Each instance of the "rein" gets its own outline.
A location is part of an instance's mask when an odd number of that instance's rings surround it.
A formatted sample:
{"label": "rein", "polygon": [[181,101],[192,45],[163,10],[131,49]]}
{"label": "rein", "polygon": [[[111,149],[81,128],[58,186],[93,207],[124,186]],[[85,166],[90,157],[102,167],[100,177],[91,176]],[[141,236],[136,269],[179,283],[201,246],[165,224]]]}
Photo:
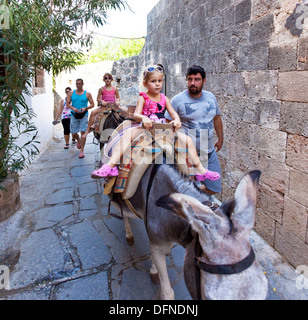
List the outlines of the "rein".
{"label": "rein", "polygon": [[241,272],[249,268],[253,263],[255,259],[255,255],[252,246],[250,252],[247,257],[240,261],[234,264],[218,265],[213,265],[205,263],[201,260],[202,252],[202,248],[199,241],[199,235],[197,234],[195,245],[195,254],[194,261],[196,272],[196,282],[197,296],[197,300],[201,300],[201,270],[211,274],[226,275],[236,274]]}

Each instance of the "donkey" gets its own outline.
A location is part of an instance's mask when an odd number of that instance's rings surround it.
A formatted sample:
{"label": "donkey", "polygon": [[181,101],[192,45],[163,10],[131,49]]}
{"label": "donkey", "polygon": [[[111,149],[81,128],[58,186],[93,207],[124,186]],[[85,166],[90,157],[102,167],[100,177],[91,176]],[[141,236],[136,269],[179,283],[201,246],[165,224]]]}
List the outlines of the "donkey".
{"label": "donkey", "polygon": [[[249,242],[250,233],[254,224],[255,209],[260,171],[253,171],[245,175],[240,182],[235,193],[234,199],[224,202],[218,209],[211,208],[208,195],[200,191],[193,182],[186,180],[170,165],[158,165],[152,164],[145,173],[134,196],[129,201],[144,221],[150,242],[152,264],[150,272],[153,280],[158,273],[161,289],[161,299],[174,299],[174,292],[170,284],[166,264],[166,256],[175,241],[186,248],[184,264],[184,279],[187,287],[193,299],[265,299],[267,294],[267,280],[254,258],[254,254]],[[119,195],[115,194],[114,202],[120,206],[125,217],[126,238],[132,238],[128,217],[133,215]]]}
{"label": "donkey", "polygon": [[[99,143],[101,151],[104,146],[106,142],[107,143],[109,139],[109,138],[113,132],[125,119],[125,117],[120,114],[120,113],[113,109],[112,110],[111,108],[110,113],[104,123],[103,127],[100,132],[94,134],[95,137]],[[124,109],[123,112],[124,114]]]}

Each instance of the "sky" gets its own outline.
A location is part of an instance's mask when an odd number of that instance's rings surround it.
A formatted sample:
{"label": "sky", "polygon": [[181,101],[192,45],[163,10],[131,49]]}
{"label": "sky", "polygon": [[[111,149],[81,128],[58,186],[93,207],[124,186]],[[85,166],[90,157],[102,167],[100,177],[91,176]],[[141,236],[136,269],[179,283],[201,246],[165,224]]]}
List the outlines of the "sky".
{"label": "sky", "polygon": [[108,12],[108,23],[99,29],[89,28],[97,33],[110,36],[128,38],[135,38],[142,37],[146,36],[147,32],[147,15],[154,7],[160,0],[125,0],[133,12],[131,12],[128,8],[124,10],[112,10]]}

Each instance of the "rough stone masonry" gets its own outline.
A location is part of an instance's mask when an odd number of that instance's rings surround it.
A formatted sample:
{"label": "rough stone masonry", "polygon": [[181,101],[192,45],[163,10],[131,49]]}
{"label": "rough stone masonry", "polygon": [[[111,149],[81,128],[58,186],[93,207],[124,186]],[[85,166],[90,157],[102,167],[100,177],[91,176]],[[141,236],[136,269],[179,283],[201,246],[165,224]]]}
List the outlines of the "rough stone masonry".
{"label": "rough stone masonry", "polygon": [[222,170],[223,191],[221,195],[224,199],[232,195],[241,176],[247,171],[258,168],[262,171],[255,230],[290,262],[293,266],[308,265],[308,119],[308,4],[297,0],[161,0],[148,15],[148,33],[145,46],[139,56],[121,60],[114,63],[112,72],[118,80],[122,102],[132,104],[137,100],[142,70],[145,65],[161,62],[166,70],[166,95],[171,98],[179,92],[185,89],[185,74],[187,67],[193,64],[199,64],[205,67],[207,74],[206,89],[213,92],[217,98],[222,112],[225,139],[223,148],[219,153]]}

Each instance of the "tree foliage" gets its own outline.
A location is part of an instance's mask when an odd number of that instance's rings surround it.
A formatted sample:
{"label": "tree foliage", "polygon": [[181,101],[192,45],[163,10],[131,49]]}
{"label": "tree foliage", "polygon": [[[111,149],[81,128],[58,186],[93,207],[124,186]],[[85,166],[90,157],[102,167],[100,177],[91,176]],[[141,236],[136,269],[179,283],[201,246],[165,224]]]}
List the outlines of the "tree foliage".
{"label": "tree foliage", "polygon": [[102,61],[115,61],[124,58],[130,57],[139,54],[143,47],[145,42],[145,38],[135,39],[116,39],[108,40],[96,38],[94,42],[93,47],[85,54],[83,56],[80,61],[80,64],[85,64],[94,63]]}
{"label": "tree foliage", "polygon": [[[96,26],[104,25],[108,17],[107,10],[114,9],[124,9],[126,5],[126,0],[2,0],[0,8],[9,7],[10,22],[8,28],[3,28],[0,20],[0,182],[6,177],[8,170],[15,171],[20,170],[38,151],[36,144],[37,131],[31,120],[35,116],[33,112],[27,105],[24,96],[32,94],[32,84],[37,68],[42,68],[56,75],[64,70],[73,68],[83,56],[80,48],[90,46],[92,42],[92,35],[85,34],[80,32],[83,26],[90,22]],[[20,135],[28,135],[28,142],[20,147],[16,142]],[[18,131],[13,138],[12,133],[13,126]]]}

